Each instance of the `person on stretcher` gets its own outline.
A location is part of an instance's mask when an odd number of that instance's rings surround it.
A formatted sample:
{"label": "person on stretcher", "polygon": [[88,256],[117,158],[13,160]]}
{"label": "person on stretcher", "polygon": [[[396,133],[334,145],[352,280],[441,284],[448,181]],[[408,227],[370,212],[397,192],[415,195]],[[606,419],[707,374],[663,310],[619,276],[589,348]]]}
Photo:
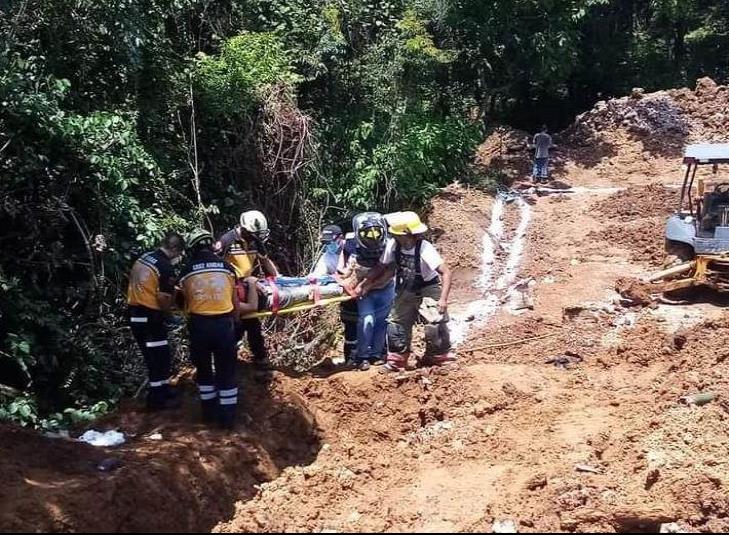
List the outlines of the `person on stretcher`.
{"label": "person on stretcher", "polygon": [[331,276],[323,276],[318,278],[308,277],[277,277],[273,279],[262,279],[248,278],[244,288],[239,288],[239,296],[242,300],[246,299],[251,283],[255,282],[256,291],[258,295],[258,312],[270,311],[274,313],[300,304],[309,303],[313,304],[319,301],[342,296],[346,293],[343,287]]}

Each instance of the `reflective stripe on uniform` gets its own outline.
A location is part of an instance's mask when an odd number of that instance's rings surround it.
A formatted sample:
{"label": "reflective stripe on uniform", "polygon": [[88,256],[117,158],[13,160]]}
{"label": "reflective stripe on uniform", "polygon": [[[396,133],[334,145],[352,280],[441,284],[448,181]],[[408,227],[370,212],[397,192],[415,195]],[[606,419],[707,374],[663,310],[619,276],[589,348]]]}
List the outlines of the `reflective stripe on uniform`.
{"label": "reflective stripe on uniform", "polygon": [[169,384],[169,380],[164,380],[160,381],[150,381],[149,385],[153,388],[158,387],[164,386]]}
{"label": "reflective stripe on uniform", "polygon": [[222,397],[227,397],[236,396],[238,393],[238,388],[232,388],[234,389],[222,390],[219,391],[219,395]]}
{"label": "reflective stripe on uniform", "polygon": [[146,323],[148,322],[148,318],[146,317],[131,317],[130,320],[130,322],[135,323]]}
{"label": "reflective stripe on uniform", "polygon": [[218,393],[214,392],[210,392],[212,393],[202,393],[201,392],[200,397],[202,401],[208,401],[216,398]]}
{"label": "reflective stripe on uniform", "polygon": [[166,346],[168,345],[168,341],[167,340],[164,340],[160,341],[147,342],[146,345],[149,348]]}
{"label": "reflective stripe on uniform", "polygon": [[220,398],[220,405],[232,405],[237,404],[237,396],[233,396],[235,397],[224,397]]}
{"label": "reflective stripe on uniform", "polygon": [[215,392],[215,386],[207,385],[198,385],[198,388],[201,393]]}

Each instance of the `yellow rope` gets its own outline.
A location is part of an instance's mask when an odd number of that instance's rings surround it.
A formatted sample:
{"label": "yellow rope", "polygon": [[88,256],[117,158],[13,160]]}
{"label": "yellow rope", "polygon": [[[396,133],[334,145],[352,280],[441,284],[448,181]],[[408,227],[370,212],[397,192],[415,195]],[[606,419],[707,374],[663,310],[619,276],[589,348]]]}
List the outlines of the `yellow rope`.
{"label": "yellow rope", "polygon": [[352,297],[347,295],[348,296],[341,296],[332,298],[324,299],[317,303],[312,302],[281,309],[275,314],[271,311],[262,311],[241,316],[241,319],[247,319],[260,318],[278,315],[284,315],[330,305],[347,301],[352,299]]}
{"label": "yellow rope", "polygon": [[463,353],[472,352],[487,349],[493,348],[506,347],[510,346],[517,345],[528,342],[553,337],[561,334],[557,332],[539,336],[527,338],[509,342],[483,345],[478,347],[458,350],[458,352]]}

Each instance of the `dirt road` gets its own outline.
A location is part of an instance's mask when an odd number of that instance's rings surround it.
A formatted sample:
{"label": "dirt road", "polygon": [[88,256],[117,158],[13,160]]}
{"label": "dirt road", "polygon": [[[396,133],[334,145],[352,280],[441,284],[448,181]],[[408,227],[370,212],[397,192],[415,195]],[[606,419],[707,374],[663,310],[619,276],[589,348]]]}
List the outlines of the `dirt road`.
{"label": "dirt road", "polygon": [[[614,192],[617,180],[568,171],[560,179],[582,189],[572,195],[526,195],[501,205],[503,229],[485,278],[474,279],[487,287],[468,288],[461,277],[473,277],[474,267],[482,261],[462,238],[476,238],[470,225],[493,230],[494,200],[454,187],[436,202],[431,222],[444,232],[440,242],[458,236],[446,249],[460,266],[458,306],[462,315],[472,316],[469,303],[478,302],[483,314],[470,324],[459,364],[448,369],[413,373],[401,378],[376,375],[342,375],[324,382],[305,381],[298,385],[325,431],[327,447],[310,467],[289,469],[252,500],[238,503],[234,519],[219,526],[220,530],[451,531],[489,530],[495,521],[514,520],[521,531],[656,531],[661,523],[678,522],[700,529],[727,527],[723,520],[729,504],[725,491],[727,413],[720,404],[695,410],[677,403],[682,395],[706,389],[724,391],[727,379],[714,354],[729,326],[720,308],[702,304],[685,308],[625,309],[614,290],[617,278],[644,274],[654,268],[652,255],[637,254],[662,245],[661,222],[674,200],[676,175],[660,173],[676,163],[667,161],[641,180],[634,176],[630,190]],[[534,277],[534,310],[514,316],[500,283],[513,252],[526,203],[530,217],[522,259],[512,266],[514,279]],[[525,344],[488,349],[478,347],[545,335],[554,335]],[[567,355],[567,370],[545,362]],[[715,326],[692,327],[696,321],[717,317]],[[599,239],[606,230],[617,234],[623,239]],[[648,239],[635,238],[646,231]]]}

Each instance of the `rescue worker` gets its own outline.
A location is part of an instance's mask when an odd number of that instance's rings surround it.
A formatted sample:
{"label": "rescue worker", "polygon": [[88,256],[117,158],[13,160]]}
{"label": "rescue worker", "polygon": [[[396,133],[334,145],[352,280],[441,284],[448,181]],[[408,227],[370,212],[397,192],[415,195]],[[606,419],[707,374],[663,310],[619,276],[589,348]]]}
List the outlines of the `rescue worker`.
{"label": "rescue worker", "polygon": [[[376,268],[388,242],[387,224],[381,214],[373,212],[356,215],[353,220],[356,247],[350,257],[347,268],[350,273],[345,273],[345,278],[352,273],[357,284],[355,293],[358,297],[357,352],[351,364],[358,369],[364,371],[368,370],[372,364],[380,360],[384,351],[387,331],[387,317],[390,312],[395,294],[394,271],[384,267],[375,274],[371,272]],[[367,292],[358,291],[367,280]]]}
{"label": "rescue worker", "polygon": [[[344,326],[344,349],[343,353],[345,366],[354,366],[358,343],[357,341],[359,312],[357,299],[353,299],[343,302],[340,306],[340,319]],[[347,272],[347,267],[349,260],[356,252],[357,247],[354,232],[345,235],[344,242],[341,252],[337,268],[337,273],[340,278],[344,276]]]}
{"label": "rescue worker", "polygon": [[319,237],[322,249],[317,261],[310,275],[317,277],[328,275],[336,275],[340,256],[345,241],[342,229],[337,225],[327,225],[322,230]]}
{"label": "rescue worker", "polygon": [[144,254],[134,263],[130,273],[127,297],[129,322],[132,332],[144,358],[148,372],[149,388],[146,401],[148,410],[154,411],[175,406],[175,400],[169,386],[171,367],[171,356],[165,319],[172,307],[175,288],[175,281],[173,264],[180,260],[184,247],[184,240],[179,234],[171,232],[164,237],[158,249]]}
{"label": "rescue worker", "polygon": [[[347,259],[352,251],[352,242],[348,240],[339,225],[328,225],[323,228],[320,234],[320,240],[323,250],[311,274],[314,278],[326,275],[339,276],[343,275]],[[340,316],[344,329],[344,356],[345,362],[352,361],[356,353],[357,341],[357,324],[358,316],[357,301],[353,299],[340,304]],[[348,238],[353,239],[353,234]],[[349,247],[344,250],[349,242]]]}
{"label": "rescue worker", "polygon": [[208,423],[217,421],[223,428],[233,429],[238,401],[238,389],[236,375],[237,356],[235,323],[238,315],[258,310],[258,294],[255,290],[255,278],[249,277],[241,285],[246,290],[246,301],[240,303],[236,289],[236,272],[230,264],[220,259],[213,251],[214,239],[211,233],[201,228],[192,232],[188,239],[188,245],[191,255],[190,261],[182,270],[180,282],[185,300],[185,309],[189,316],[190,357],[197,370],[197,381],[202,407],[203,420]]}
{"label": "rescue worker", "polygon": [[423,237],[428,228],[415,212],[401,212],[388,216],[389,232],[393,237],[389,240],[378,266],[372,271],[361,287],[362,292],[369,292],[370,278],[375,278],[388,267],[394,266],[396,270],[396,297],[389,321],[387,337],[388,349],[386,368],[392,372],[406,369],[411,350],[413,326],[421,316],[426,322],[425,333],[426,344],[425,355],[420,361],[420,365],[440,365],[456,359],[451,350],[448,326],[448,302],[451,286],[451,272],[436,248]]}
{"label": "rescue worker", "polygon": [[[266,245],[270,234],[267,218],[259,211],[252,210],[242,213],[240,217],[240,224],[221,236],[214,246],[215,252],[222,256],[224,260],[233,266],[236,274],[236,283],[240,288],[243,281],[254,273],[255,269],[259,266],[264,277],[277,277],[279,273],[277,268],[268,256]],[[267,369],[269,364],[261,322],[258,318],[239,320],[236,327],[236,338],[239,342],[246,333],[254,364],[261,369]]]}

